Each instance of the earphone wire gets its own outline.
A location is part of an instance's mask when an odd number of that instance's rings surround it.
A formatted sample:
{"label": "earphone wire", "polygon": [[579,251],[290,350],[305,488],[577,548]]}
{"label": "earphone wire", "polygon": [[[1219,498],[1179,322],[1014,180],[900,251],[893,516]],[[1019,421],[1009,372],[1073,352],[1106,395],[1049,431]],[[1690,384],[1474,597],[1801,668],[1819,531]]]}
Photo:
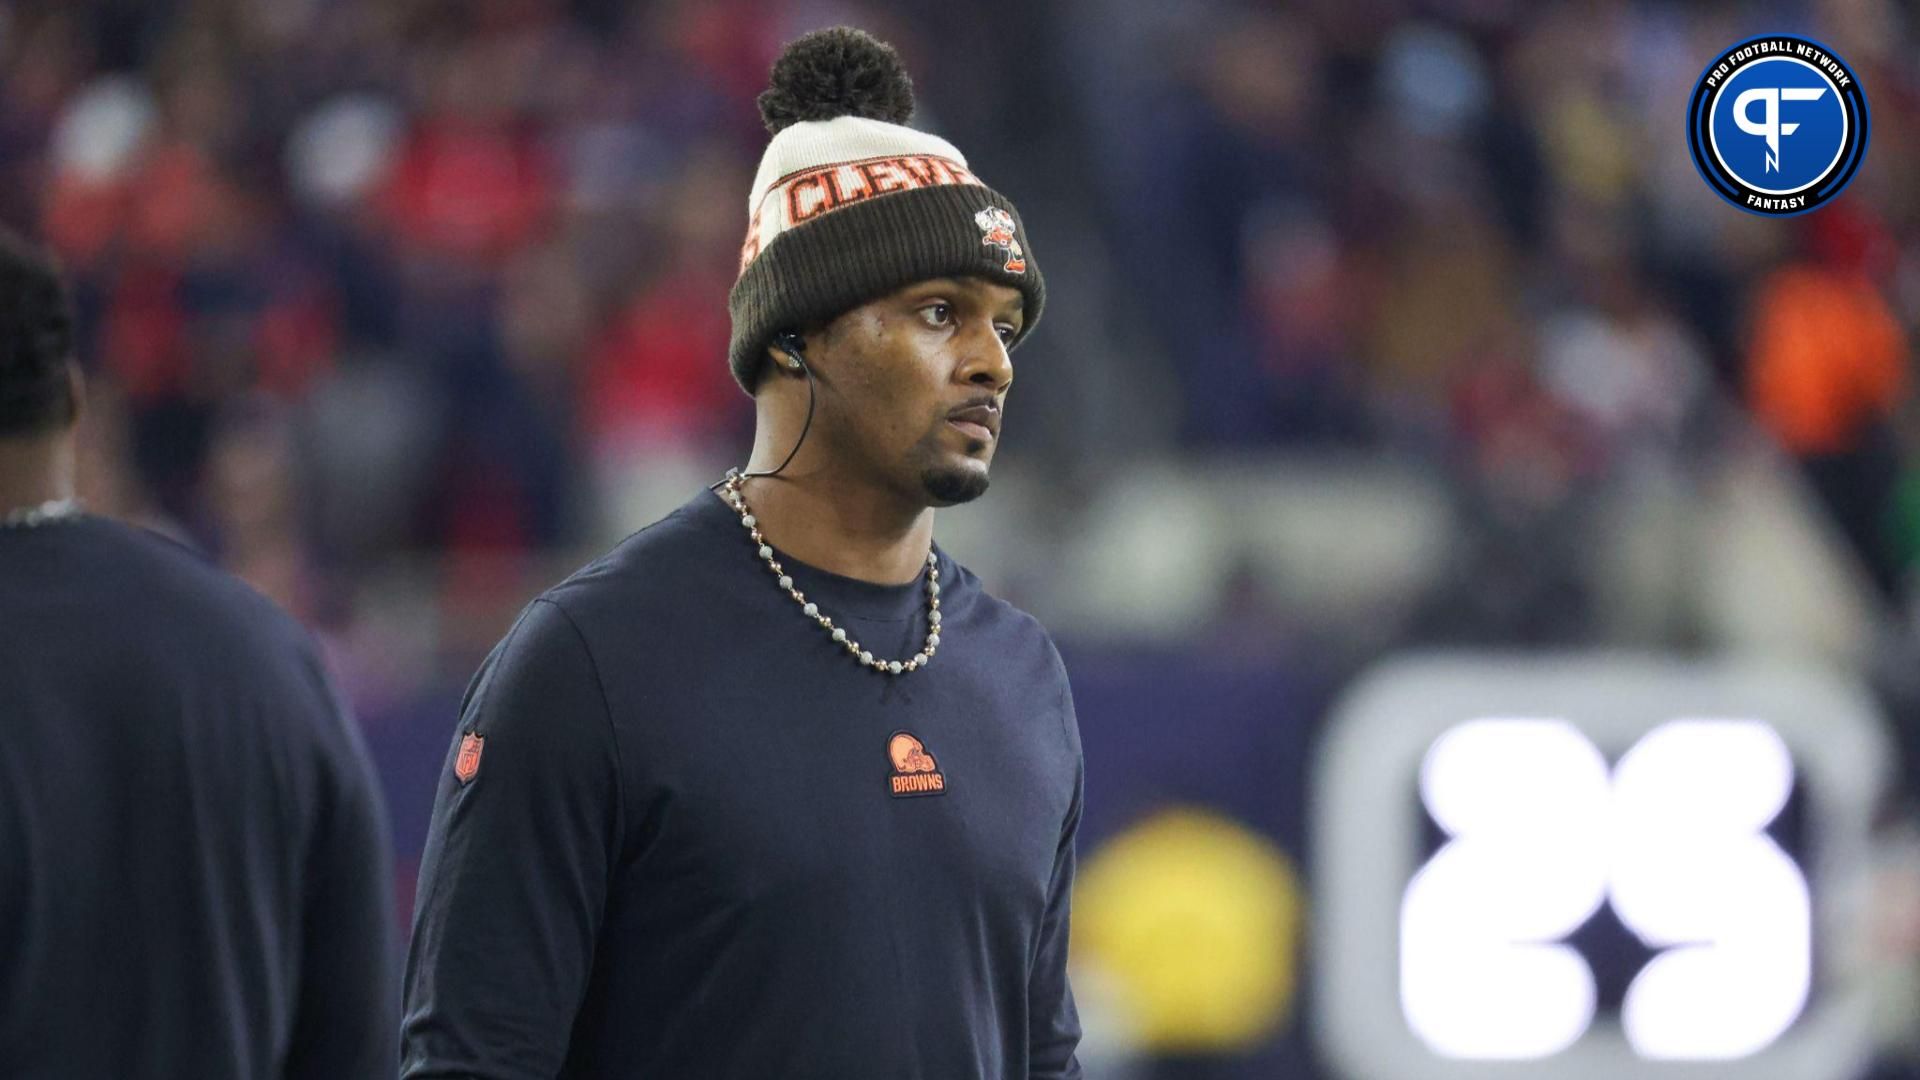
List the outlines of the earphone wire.
{"label": "earphone wire", "polygon": [[714,490],[738,476],[742,479],[763,476],[772,476],[782,471],[791,461],[804,441],[810,428],[814,413],[815,399],[815,384],[811,368],[803,362],[800,367],[808,379],[809,397],[808,413],[801,433],[794,446],[782,463],[772,471],[742,472],[738,466],[730,467],[723,478],[709,486],[709,490]]}

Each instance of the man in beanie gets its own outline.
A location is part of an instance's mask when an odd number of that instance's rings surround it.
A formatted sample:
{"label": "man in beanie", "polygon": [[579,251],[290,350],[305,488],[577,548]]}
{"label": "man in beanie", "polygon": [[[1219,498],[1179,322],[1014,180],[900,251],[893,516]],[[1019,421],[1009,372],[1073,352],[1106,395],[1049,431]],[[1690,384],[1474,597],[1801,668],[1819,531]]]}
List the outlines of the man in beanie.
{"label": "man in beanie", "polygon": [[1084,778],[1067,673],[1047,634],[1032,617],[991,596],[933,540],[934,510],[984,493],[1012,370],[1007,351],[1030,332],[1045,299],[1039,267],[1013,204],[978,180],[951,144],[908,127],[912,89],[892,50],[857,30],[832,29],[798,39],[780,58],[760,108],[774,134],[752,188],[741,272],[732,294],[732,372],[755,400],[759,424],[749,464],[531,603],[471,683],[439,787],[420,881],[403,1025],[404,1077],[989,1078],[1076,1077],[1079,1026],[1066,974],[1068,910]]}
{"label": "man in beanie", "polygon": [[393,896],[385,814],[373,770],[306,633],[268,601],[169,539],[85,512],[73,495],[80,394],[68,300],[50,264],[16,237],[0,229],[0,1048],[0,1075],[10,1080],[339,1079],[389,1074],[395,1046]]}

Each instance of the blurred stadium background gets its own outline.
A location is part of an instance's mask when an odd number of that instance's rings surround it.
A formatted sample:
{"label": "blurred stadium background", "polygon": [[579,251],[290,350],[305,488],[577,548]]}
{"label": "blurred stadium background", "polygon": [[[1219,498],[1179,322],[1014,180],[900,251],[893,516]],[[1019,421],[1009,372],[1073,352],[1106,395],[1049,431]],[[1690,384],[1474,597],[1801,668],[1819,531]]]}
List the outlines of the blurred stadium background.
{"label": "blurred stadium background", "polygon": [[[781,43],[816,26],[851,22],[895,43],[917,79],[920,125],[950,134],[989,181],[1019,200],[1053,285],[1046,324],[1023,351],[991,497],[939,517],[941,542],[1055,632],[1073,677],[1090,773],[1074,943],[1089,1078],[1402,1077],[1352,1061],[1333,1029],[1405,1042],[1418,1017],[1387,963],[1374,1000],[1326,989],[1350,969],[1330,882],[1382,836],[1392,901],[1445,838],[1416,774],[1433,732],[1386,715],[1372,803],[1328,765],[1358,679],[1438,648],[1486,691],[1457,720],[1537,707],[1526,682],[1541,663],[1579,669],[1564,715],[1614,762],[1665,707],[1633,657],[1676,660],[1716,691],[1730,657],[1763,672],[1817,672],[1844,702],[1802,716],[1779,820],[1757,819],[1812,883],[1812,967],[1804,1009],[1756,1056],[1706,1062],[1684,1076],[1920,1076],[1920,865],[1913,766],[1920,753],[1920,424],[1910,370],[1920,311],[1920,14],[1887,0],[1757,3],[1471,0],[896,5],[778,0],[12,0],[0,7],[0,217],[55,248],[76,287],[90,394],[82,494],[95,508],[187,538],[295,613],[321,637],[384,773],[400,862],[395,919],[407,917],[430,801],[466,678],[528,597],[744,458],[753,415],[725,370],[726,308],[752,168],[766,139],[752,102]],[[1733,40],[1771,30],[1817,36],[1850,62],[1866,86],[1875,128],[1864,168],[1843,199],[1803,219],[1763,220],[1727,207],[1693,174],[1683,136],[1684,100],[1706,59]],[[1593,1066],[1624,991],[1661,945],[1621,923],[1610,899],[1570,936],[1595,982],[1592,1031],[1566,1051],[1461,1050],[1425,1029],[1417,1076],[1666,1076],[1660,1060]],[[1781,1066],[1767,1058],[1843,999],[1866,1018]],[[1843,794],[1810,730],[1872,752]],[[1360,936],[1398,949],[1391,921]]]}

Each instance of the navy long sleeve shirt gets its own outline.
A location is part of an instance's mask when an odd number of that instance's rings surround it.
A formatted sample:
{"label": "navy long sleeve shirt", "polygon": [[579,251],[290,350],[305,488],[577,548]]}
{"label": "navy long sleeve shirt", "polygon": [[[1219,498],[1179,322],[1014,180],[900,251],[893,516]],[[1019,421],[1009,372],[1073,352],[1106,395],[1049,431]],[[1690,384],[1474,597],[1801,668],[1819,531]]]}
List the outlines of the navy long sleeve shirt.
{"label": "navy long sleeve shirt", "polygon": [[9,1080],[347,1078],[391,1076],[397,1024],[391,852],[378,787],[362,745],[300,627],[266,600],[171,541],[102,518],[0,531],[0,1074]]}
{"label": "navy long sleeve shirt", "polygon": [[[1067,675],[1052,642],[1034,618],[985,593],[976,578],[938,548],[943,641],[930,665],[893,677],[860,666],[777,586],[730,506],[707,490],[531,603],[471,682],[439,787],[419,888],[402,1033],[403,1077],[905,1080],[1076,1078],[1079,1025],[1066,973],[1069,901],[1084,777]],[[874,654],[904,659],[920,650],[928,626],[923,582],[891,587],[828,573],[779,556],[804,594]]]}

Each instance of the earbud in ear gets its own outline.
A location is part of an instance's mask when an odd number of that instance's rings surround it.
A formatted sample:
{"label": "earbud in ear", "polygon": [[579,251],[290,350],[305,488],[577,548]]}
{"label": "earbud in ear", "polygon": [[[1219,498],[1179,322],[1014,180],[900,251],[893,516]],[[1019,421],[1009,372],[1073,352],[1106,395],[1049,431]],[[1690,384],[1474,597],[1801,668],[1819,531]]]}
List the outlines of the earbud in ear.
{"label": "earbud in ear", "polygon": [[776,334],[774,338],[774,345],[787,354],[786,366],[793,370],[802,370],[805,366],[803,357],[804,341],[798,334],[789,331]]}

